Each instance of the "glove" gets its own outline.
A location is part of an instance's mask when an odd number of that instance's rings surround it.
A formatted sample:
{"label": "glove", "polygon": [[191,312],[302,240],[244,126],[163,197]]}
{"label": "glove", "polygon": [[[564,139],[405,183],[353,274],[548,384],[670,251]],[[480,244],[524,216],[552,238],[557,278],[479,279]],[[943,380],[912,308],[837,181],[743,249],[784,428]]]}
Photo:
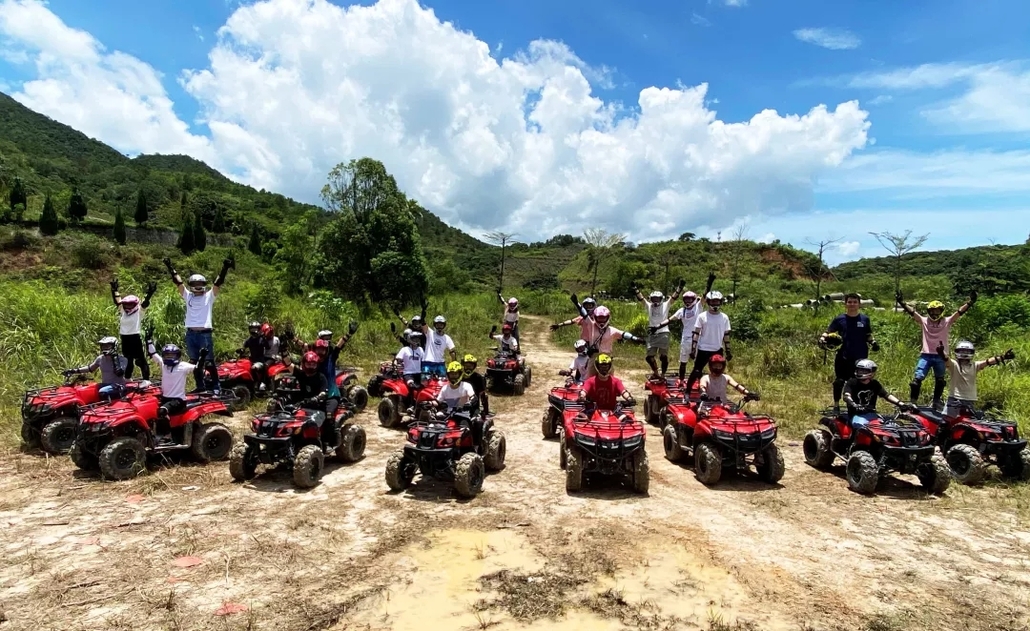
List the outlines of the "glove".
{"label": "glove", "polygon": [[648,331],[650,335],[655,335],[657,332],[659,327],[652,326],[648,328]]}
{"label": "glove", "polygon": [[358,322],[354,321],[350,321],[348,328],[348,335],[353,335],[358,330],[359,326]]}
{"label": "glove", "polygon": [[678,282],[678,286],[680,290],[681,289],[685,287],[685,279],[681,278],[679,278],[677,282]]}
{"label": "glove", "polygon": [[945,351],[945,347],[943,342],[939,342],[936,348],[936,352],[939,354],[943,354]]}
{"label": "glove", "polygon": [[223,269],[230,269],[230,268],[235,270],[235,258],[231,256],[223,260]]}
{"label": "glove", "polygon": [[880,348],[880,347],[877,341],[873,340],[870,344],[870,349],[875,352],[879,352]]}
{"label": "glove", "polygon": [[710,286],[713,284],[716,279],[716,276],[714,272],[710,272],[707,278],[707,285]]}
{"label": "glove", "polygon": [[570,371],[566,370],[561,370],[557,373],[561,376],[568,376],[570,375]]}
{"label": "glove", "polygon": [[760,401],[761,398],[759,393],[755,392],[749,392],[748,395],[752,401]]}
{"label": "glove", "polygon": [[198,364],[203,364],[207,358],[208,352],[208,348],[202,348],[198,355]]}
{"label": "glove", "polygon": [[167,257],[166,257],[162,259],[162,262],[166,267],[169,271],[173,271],[173,268],[171,259]]}
{"label": "glove", "polygon": [[149,323],[144,331],[144,338],[147,343],[153,345],[153,337],[155,329],[153,323]]}
{"label": "glove", "polygon": [[495,335],[497,330],[497,326],[495,325],[493,325],[491,329],[490,334],[491,336]]}
{"label": "glove", "polygon": [[625,399],[623,405],[627,407],[632,407],[636,406],[637,403],[634,397],[631,396],[627,399]]}
{"label": "glove", "polygon": [[1005,360],[1011,360],[1015,359],[1016,356],[1013,350],[1014,349],[1009,348],[1001,357]]}
{"label": "glove", "polygon": [[68,377],[72,375],[77,373],[77,370],[73,369],[67,369],[62,371],[62,376],[67,378]]}
{"label": "glove", "polygon": [[551,324],[549,327],[551,331],[555,331],[559,329],[560,327],[560,325],[555,323],[556,324]]}
{"label": "glove", "polygon": [[645,339],[638,337],[633,338],[633,343],[640,345],[642,345],[646,343]]}
{"label": "glove", "polygon": [[578,305],[579,303],[578,299],[577,294],[573,293],[569,296],[574,305]]}
{"label": "glove", "polygon": [[117,279],[113,279],[115,280],[110,281],[110,286],[113,294],[117,292],[119,288],[119,284]]}
{"label": "glove", "polygon": [[918,407],[910,403],[902,403],[899,407],[900,410],[904,412],[918,412]]}
{"label": "glove", "polygon": [[391,321],[390,324],[391,333],[396,333],[396,327],[395,323]]}
{"label": "glove", "polygon": [[157,289],[157,283],[150,281],[147,286],[147,296],[149,297],[156,293]]}
{"label": "glove", "polygon": [[974,304],[978,299],[978,292],[974,289],[970,291],[969,295],[969,299],[968,301],[970,305]]}
{"label": "glove", "polygon": [[899,290],[895,292],[895,297],[897,304],[901,305],[904,304],[903,293]]}
{"label": "glove", "polygon": [[725,352],[725,357],[727,362],[732,361],[733,355],[731,351],[727,348]]}
{"label": "glove", "polygon": [[689,359],[691,360],[695,360],[696,358],[696,350],[693,350],[693,348],[689,354]]}

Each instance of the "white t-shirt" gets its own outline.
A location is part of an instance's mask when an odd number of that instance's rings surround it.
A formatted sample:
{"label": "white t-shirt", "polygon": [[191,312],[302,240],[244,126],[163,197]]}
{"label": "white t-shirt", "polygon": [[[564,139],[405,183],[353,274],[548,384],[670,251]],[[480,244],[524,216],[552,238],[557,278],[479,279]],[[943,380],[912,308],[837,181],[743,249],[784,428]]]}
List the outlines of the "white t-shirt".
{"label": "white t-shirt", "polygon": [[728,387],[736,388],[738,384],[728,375],[724,374],[716,376],[709,374],[703,375],[699,383],[700,393],[710,400],[728,401]]}
{"label": "white t-shirt", "polygon": [[413,348],[409,346],[400,349],[395,358],[403,363],[403,373],[406,375],[419,374],[422,372],[422,362],[425,360],[426,352],[420,347]]}
{"label": "white t-shirt", "polygon": [[706,310],[697,317],[694,330],[699,332],[698,350],[708,352],[717,351],[723,347],[723,340],[725,333],[731,331],[729,317],[723,312],[713,313]]}
{"label": "white t-shirt", "polygon": [[186,303],[185,325],[187,329],[195,328],[212,329],[212,312],[218,289],[218,287],[213,287],[204,294],[200,295],[196,295],[189,291],[186,286],[182,286],[180,292]]}
{"label": "white t-shirt", "polygon": [[506,310],[503,318],[503,322],[512,324],[514,326],[519,320],[519,312],[514,312]]}
{"label": "white t-shirt", "polygon": [[133,313],[127,314],[123,308],[118,307],[119,317],[119,331],[120,335],[139,335],[141,332],[141,322],[145,314],[145,309],[141,307],[136,308]]}
{"label": "white t-shirt", "polygon": [[[656,327],[668,317],[670,306],[672,300],[671,298],[655,305],[648,300],[647,307],[650,327]],[[666,325],[656,330],[656,334],[661,333],[669,333],[670,329]]]}
{"label": "white t-shirt", "polygon": [[514,353],[518,353],[519,349],[518,341],[516,340],[514,336],[509,336],[506,340],[503,335],[494,335],[493,338],[498,341],[502,350],[508,350]]}
{"label": "white t-shirt", "polygon": [[426,336],[427,342],[425,352],[425,361],[432,363],[444,363],[446,360],[446,351],[456,348],[450,336],[445,333],[440,335],[433,327],[429,327]]}
{"label": "white t-shirt", "polygon": [[173,367],[169,367],[165,365],[160,354],[156,353],[151,356],[153,361],[158,365],[162,373],[161,392],[161,396],[168,398],[181,399],[186,400],[186,386],[187,376],[192,373],[197,366],[185,361],[181,361]]}
{"label": "white t-shirt", "polygon": [[456,407],[467,404],[475,394],[473,387],[468,382],[462,381],[454,388],[449,382],[443,386],[437,396],[437,400],[446,404],[449,411]]}
{"label": "white t-shirt", "polygon": [[700,312],[701,306],[701,301],[697,299],[690,308],[685,307],[680,307],[673,315],[671,319],[678,319],[682,321],[681,345],[690,345],[697,318]]}
{"label": "white t-shirt", "polygon": [[578,353],[570,364],[569,369],[575,377],[577,372],[580,378],[585,378],[587,373],[590,358],[586,355],[580,355]]}

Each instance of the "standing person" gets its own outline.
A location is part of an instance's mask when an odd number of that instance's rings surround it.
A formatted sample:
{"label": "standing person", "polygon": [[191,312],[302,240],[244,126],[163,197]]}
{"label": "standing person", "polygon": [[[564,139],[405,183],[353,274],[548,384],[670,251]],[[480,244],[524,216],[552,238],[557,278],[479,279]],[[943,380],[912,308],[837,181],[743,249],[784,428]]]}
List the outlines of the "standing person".
{"label": "standing person", "polygon": [[[649,322],[649,335],[647,341],[647,351],[646,360],[652,371],[652,378],[665,377],[668,367],[668,352],[670,344],[670,331],[668,327],[668,318],[670,305],[678,298],[684,287],[685,281],[680,279],[674,292],[667,300],[661,291],[654,290],[646,299],[634,283],[632,288],[637,298],[644,306],[647,311]],[[661,366],[659,374],[659,366],[655,359],[655,355],[659,356]]]}
{"label": "standing person", "polygon": [[425,335],[425,359],[422,363],[423,370],[431,375],[446,376],[445,364],[448,351],[452,361],[457,361],[457,356],[453,340],[445,331],[447,324],[446,318],[442,315],[434,317],[433,327],[423,324],[423,331]]}
{"label": "standing person", "polygon": [[713,355],[719,354],[724,356],[726,361],[732,361],[732,354],[729,344],[731,329],[730,321],[727,315],[721,311],[723,300],[722,294],[717,291],[711,291],[706,294],[705,298],[708,308],[697,316],[692,336],[690,357],[694,362],[693,367],[688,379],[686,389],[687,393],[692,392],[693,385],[700,379],[703,370]]}
{"label": "standing person", "polygon": [[834,413],[839,415],[840,405],[846,382],[854,377],[856,362],[867,359],[870,350],[876,352],[880,347],[874,338],[870,320],[865,314],[860,313],[861,305],[861,296],[853,292],[845,295],[845,312],[837,316],[832,320],[827,329],[820,337],[820,344],[825,347],[835,343],[839,343],[834,361],[834,376],[833,387]]}
{"label": "standing person", "polygon": [[596,302],[594,298],[590,297],[585,298],[581,305],[574,293],[570,297],[580,315],[574,318],[558,323],[551,324],[549,328],[553,331],[565,326],[580,325],[580,339],[589,340],[594,330],[593,315],[596,309]]}
{"label": "standing person", "polygon": [[473,355],[467,354],[462,358],[463,380],[472,385],[475,395],[479,398],[480,416],[485,418],[489,413],[489,403],[486,377],[481,373],[477,372],[477,358]]}
{"label": "standing person", "polygon": [[502,316],[501,323],[511,325],[513,337],[518,341],[520,332],[519,323],[519,302],[517,298],[513,296],[509,298],[506,303],[500,291],[498,297],[501,303],[505,305],[505,311]]}
{"label": "standing person", "polygon": [[114,279],[110,283],[113,302],[118,310],[119,318],[119,331],[123,356],[128,360],[124,373],[125,380],[131,380],[135,364],[139,366],[143,381],[150,381],[150,364],[148,360],[141,334],[141,324],[157,286],[154,282],[148,283],[147,292],[142,302],[134,295],[120,296],[118,279]]}
{"label": "standing person", "polygon": [[[684,380],[686,376],[686,369],[692,344],[693,333],[698,315],[701,314],[702,302],[693,291],[688,291],[682,296],[683,304],[671,317],[662,321],[659,326],[666,326],[674,320],[679,320],[682,325],[679,359],[679,380]],[[716,278],[714,273],[709,273],[705,293],[709,293]]]}
{"label": "standing person", "polygon": [[644,344],[646,340],[635,336],[629,333],[610,326],[611,313],[606,306],[598,306],[595,310],[593,316],[594,325],[589,337],[587,354],[591,357],[587,372],[589,377],[597,375],[597,359],[598,355],[612,356],[614,340],[621,340],[640,344]]}
{"label": "standing person", "polygon": [[[231,257],[223,260],[223,265],[211,288],[207,288],[207,278],[200,274],[192,274],[185,285],[169,259],[164,257],[163,261],[186,304],[185,322],[187,355],[195,366],[193,373],[198,391],[204,389],[204,367],[200,351],[206,348],[205,359],[212,361],[214,356],[212,312],[215,300],[230,268],[235,268],[235,261]],[[214,392],[221,392],[216,370],[208,372],[212,375],[213,387]]]}
{"label": "standing person", "polygon": [[1010,348],[1003,354],[987,358],[986,360],[974,361],[975,347],[971,341],[961,340],[955,346],[953,358],[949,358],[943,342],[939,342],[937,348],[938,355],[945,361],[951,382],[951,386],[944,415],[952,418],[958,417],[963,407],[974,409],[978,400],[977,387],[977,376],[980,371],[987,367],[1003,364],[1007,361],[1015,359],[1015,352]]}
{"label": "standing person", "polygon": [[947,346],[950,330],[954,322],[968,311],[978,298],[978,293],[974,290],[970,292],[969,299],[954,313],[947,317],[943,317],[945,305],[941,301],[934,300],[927,305],[928,316],[919,315],[909,304],[905,303],[901,291],[896,292],[896,300],[899,306],[922,327],[922,349],[915,368],[913,379],[910,383],[910,399],[913,404],[917,403],[920,395],[922,383],[932,368],[935,379],[932,406],[939,411],[944,408],[942,398],[946,385],[946,363],[936,352],[937,346],[942,343]]}

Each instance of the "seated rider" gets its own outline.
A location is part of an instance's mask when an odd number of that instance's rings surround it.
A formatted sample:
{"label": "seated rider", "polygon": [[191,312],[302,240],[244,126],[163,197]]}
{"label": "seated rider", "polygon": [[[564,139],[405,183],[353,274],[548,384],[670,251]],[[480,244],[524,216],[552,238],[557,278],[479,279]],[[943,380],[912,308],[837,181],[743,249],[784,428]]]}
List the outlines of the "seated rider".
{"label": "seated rider", "polygon": [[580,339],[573,344],[577,354],[571,363],[568,369],[559,371],[560,375],[569,377],[577,383],[582,384],[586,377],[590,359],[588,355],[588,350],[589,346],[586,340]]}
{"label": "seated rider", "polygon": [[298,391],[297,396],[301,398],[294,402],[304,408],[325,411],[325,419],[322,425],[322,437],[324,442],[331,447],[339,444],[339,432],[335,422],[335,413],[339,403],[338,398],[334,399],[331,395],[328,381],[324,372],[319,366],[320,358],[314,351],[308,351],[304,353],[299,367],[294,363],[289,369],[296,381]]}
{"label": "seated rider", "polygon": [[856,364],[854,376],[846,382],[843,393],[843,397],[848,409],[849,421],[853,427],[859,427],[879,418],[876,409],[877,400],[882,397],[890,403],[906,411],[916,411],[915,406],[903,402],[889,393],[875,377],[877,370],[876,363],[868,359],[861,359]]}
{"label": "seated rider", "polygon": [[259,384],[263,384],[266,352],[267,350],[267,341],[261,334],[261,330],[262,326],[260,322],[253,321],[248,325],[249,337],[242,343],[241,348],[237,350],[237,354],[247,357],[251,363],[251,375],[255,383]]}
{"label": "seated rider", "polygon": [[487,387],[486,377],[482,374],[477,372],[477,358],[471,354],[467,354],[462,358],[463,380],[471,385],[475,394],[478,398],[480,410],[480,415],[484,417],[489,413],[489,400],[486,385]]}
{"label": "seated rider", "polygon": [[998,365],[1015,358],[1015,353],[1011,348],[1004,353],[981,361],[974,361],[975,347],[973,343],[963,339],[956,344],[953,358],[948,358],[943,341],[939,343],[936,349],[938,355],[944,360],[950,380],[951,387],[944,411],[945,416],[953,418],[958,417],[961,412],[962,408],[974,409],[978,398],[976,381],[978,373],[986,367]]}
{"label": "seated rider", "polygon": [[62,374],[66,377],[76,374],[94,372],[99,368],[101,375],[99,393],[102,398],[109,401],[113,399],[120,398],[124,391],[126,380],[124,375],[128,365],[128,359],[118,353],[117,339],[112,336],[107,336],[97,341],[101,352],[90,364],[76,368],[65,370]]}
{"label": "seated rider", "polygon": [[448,412],[469,404],[476,395],[472,385],[463,379],[464,373],[462,364],[456,361],[451,361],[446,368],[447,382],[441,389],[434,402],[434,407],[442,407]]}
{"label": "seated rider", "polygon": [[[186,384],[187,376],[195,371],[197,365],[181,360],[182,350],[175,344],[166,344],[158,355],[152,337],[152,328],[147,333],[147,352],[161,373],[161,392],[156,422],[154,430],[159,442],[166,442],[171,434],[170,418],[186,411],[187,407],[186,394]],[[207,349],[202,347],[198,353],[198,363],[203,366],[207,356]]]}
{"label": "seated rider", "polygon": [[413,389],[421,385],[422,374],[425,352],[422,346],[424,342],[424,334],[419,331],[413,331],[408,337],[408,345],[401,348],[395,357],[395,363],[403,375],[408,387]]}
{"label": "seated rider", "polygon": [[331,345],[330,341],[320,338],[316,340],[314,351],[319,359],[319,370],[325,374],[328,384],[327,414],[334,415],[341,397],[339,389],[336,383],[336,363],[341,352],[358,328],[357,322],[352,321],[349,325],[348,334],[342,335],[335,345]]}
{"label": "seated rider", "polygon": [[728,387],[732,387],[738,392],[748,398],[754,400],[758,399],[757,393],[750,392],[746,387],[736,381],[730,376],[724,372],[726,367],[726,360],[720,353],[710,357],[708,367],[711,373],[702,376],[699,386],[702,400],[728,402]]}
{"label": "seated rider", "polygon": [[600,353],[595,360],[597,374],[587,379],[579,393],[579,400],[585,402],[587,407],[604,410],[615,410],[620,397],[624,400],[632,404],[634,399],[621,380],[611,374],[613,366],[613,361],[611,356],[605,353]]}
{"label": "seated rider", "polygon": [[519,343],[513,334],[513,326],[509,323],[502,324],[502,335],[496,335],[497,328],[496,325],[492,327],[489,337],[499,342],[499,348],[502,353],[508,353],[514,356],[519,356]]}

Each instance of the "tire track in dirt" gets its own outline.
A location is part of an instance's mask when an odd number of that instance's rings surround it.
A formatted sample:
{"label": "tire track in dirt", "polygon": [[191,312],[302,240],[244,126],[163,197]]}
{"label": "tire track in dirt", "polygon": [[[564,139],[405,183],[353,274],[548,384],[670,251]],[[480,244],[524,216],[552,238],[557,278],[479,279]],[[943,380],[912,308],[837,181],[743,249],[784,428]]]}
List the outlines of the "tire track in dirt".
{"label": "tire track in dirt", "polygon": [[[508,441],[507,468],[487,478],[482,495],[469,502],[456,500],[448,483],[419,480],[407,493],[388,494],[383,475],[386,458],[404,442],[400,431],[379,427],[373,411],[358,416],[369,436],[365,459],[352,465],[332,466],[317,488],[299,493],[285,473],[264,474],[248,484],[232,484],[225,463],[164,468],[137,480],[114,484],[77,476],[68,461],[8,453],[0,461],[0,601],[10,629],[225,629],[406,629],[423,627],[521,629],[713,629],[709,615],[754,622],[756,629],[858,629],[873,621],[882,629],[1016,629],[1017,611],[1028,611],[1030,537],[1012,514],[993,510],[988,521],[974,511],[958,511],[949,499],[929,499],[905,480],[890,484],[882,495],[870,499],[850,493],[841,478],[806,468],[797,447],[784,445],[788,471],[778,488],[733,475],[714,488],[703,487],[688,468],[665,461],[657,427],[647,437],[652,480],[649,498],[605,484],[571,496],[565,493],[556,440],[544,440],[539,429],[549,388],[557,384],[572,355],[551,345],[543,319],[525,315],[524,344],[535,379],[524,397],[494,396],[491,403]],[[618,363],[616,370],[641,401],[644,372]],[[214,614],[224,601],[247,604],[249,612],[223,617]],[[198,557],[200,565],[179,569],[173,562],[180,556]],[[232,419],[238,435],[249,426],[245,415]]]}

